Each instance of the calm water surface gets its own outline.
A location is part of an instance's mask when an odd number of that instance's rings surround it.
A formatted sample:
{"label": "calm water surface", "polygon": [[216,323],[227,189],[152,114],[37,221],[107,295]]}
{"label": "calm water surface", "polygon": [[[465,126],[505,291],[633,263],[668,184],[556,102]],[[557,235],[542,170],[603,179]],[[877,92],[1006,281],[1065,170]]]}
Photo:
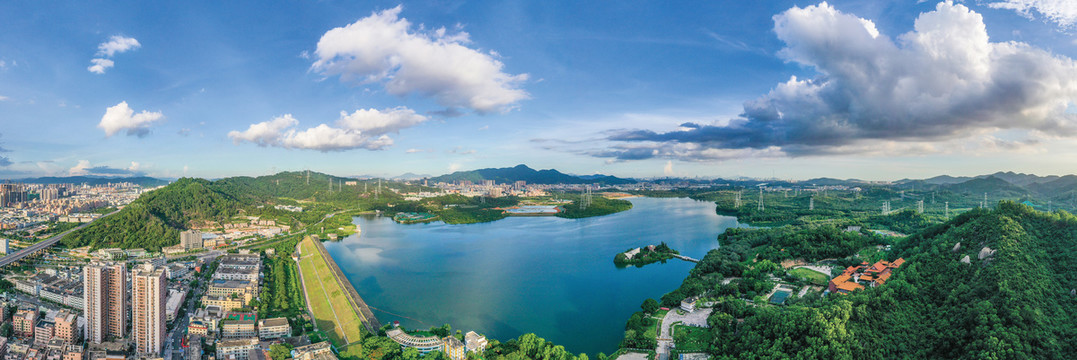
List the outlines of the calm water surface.
{"label": "calm water surface", "polygon": [[616,253],[635,246],[665,242],[685,255],[700,259],[707,251],[717,247],[716,236],[726,228],[739,226],[735,218],[716,215],[714,203],[674,198],[633,198],[634,209],[613,215],[583,219],[564,219],[553,217],[512,217],[490,223],[451,226],[440,222],[408,225],[396,224],[388,217],[358,217],[353,221],[361,227],[361,234],[326,244],[328,251],[382,323],[397,321],[409,328],[426,328],[447,323],[463,331],[473,330],[503,341],[531,331],[566,348],[569,352],[612,353],[623,336],[625,322],[646,298],[657,298],[678,286],[694,264],[679,259],[638,268],[617,269],[611,261]]}

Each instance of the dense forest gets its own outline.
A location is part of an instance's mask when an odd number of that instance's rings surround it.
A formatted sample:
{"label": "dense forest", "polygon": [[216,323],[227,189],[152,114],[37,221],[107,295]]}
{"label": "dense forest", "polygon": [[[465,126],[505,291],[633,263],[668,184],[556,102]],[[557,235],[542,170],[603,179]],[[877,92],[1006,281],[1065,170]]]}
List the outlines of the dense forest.
{"label": "dense forest", "polygon": [[714,313],[709,317],[712,355],[722,359],[759,358],[807,358],[846,359],[896,357],[901,358],[1064,359],[1077,357],[1077,255],[1077,217],[1064,212],[1044,213],[1014,202],[1001,202],[995,210],[973,210],[895,242],[892,257],[904,257],[907,263],[884,285],[844,295],[806,298],[783,306],[757,306],[743,300],[752,283],[740,282],[735,290],[718,283],[724,277],[760,278],[758,270],[781,274],[769,261],[748,257],[756,251],[762,257],[771,252],[758,250],[779,247],[813,258],[841,255],[847,250],[879,239],[860,233],[865,240],[858,243],[835,229],[821,227],[770,234],[766,231],[732,230],[719,237],[723,247],[709,252],[680,287],[661,299],[665,305],[705,292],[719,295]]}

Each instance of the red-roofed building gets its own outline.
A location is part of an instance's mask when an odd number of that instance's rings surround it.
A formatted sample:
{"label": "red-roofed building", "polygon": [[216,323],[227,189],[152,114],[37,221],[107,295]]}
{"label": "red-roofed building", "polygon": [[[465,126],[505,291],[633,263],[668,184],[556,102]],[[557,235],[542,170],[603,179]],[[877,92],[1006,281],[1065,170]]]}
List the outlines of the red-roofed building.
{"label": "red-roofed building", "polygon": [[845,269],[842,274],[830,280],[828,284],[828,291],[831,293],[843,294],[862,289],[866,286],[874,287],[883,285],[892,275],[892,270],[898,268],[905,262],[903,258],[899,258],[893,262],[881,261],[875,263],[869,266],[868,262],[863,262],[858,266],[851,266]]}

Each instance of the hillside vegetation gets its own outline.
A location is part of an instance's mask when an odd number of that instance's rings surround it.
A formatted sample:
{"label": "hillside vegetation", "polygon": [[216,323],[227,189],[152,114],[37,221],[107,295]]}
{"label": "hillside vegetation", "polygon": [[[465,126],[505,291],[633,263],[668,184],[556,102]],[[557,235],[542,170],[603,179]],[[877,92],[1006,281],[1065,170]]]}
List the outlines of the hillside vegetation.
{"label": "hillside vegetation", "polygon": [[[839,254],[874,241],[844,244],[813,239],[841,239],[847,236],[822,227],[779,236],[758,236],[750,231],[734,230],[721,236],[722,247],[711,251],[693,270],[683,286],[662,299],[668,305],[716,286],[721,293],[734,295],[720,297],[710,319],[710,353],[721,359],[760,358],[797,358],[842,359],[879,358],[1038,359],[1068,359],[1077,356],[1077,244],[1077,217],[1064,212],[1046,213],[1012,202],[1001,202],[995,210],[973,210],[894,243],[893,258],[904,257],[906,262],[885,285],[848,294],[804,299],[785,306],[749,306],[735,296],[747,289],[725,289],[714,282],[726,276],[756,277],[760,268],[775,269],[768,261],[746,257],[753,250],[793,245],[796,251],[831,248],[823,252],[813,251],[802,255],[814,258]],[[797,239],[803,245],[784,243],[786,239]]]}
{"label": "hillside vegetation", "polygon": [[[110,247],[139,248],[156,251],[179,242],[179,232],[186,229],[224,224],[239,216],[256,216],[294,227],[301,227],[322,220],[325,214],[346,209],[373,209],[395,201],[401,201],[401,196],[388,189],[414,190],[401,183],[385,183],[379,196],[373,196],[378,182],[360,182],[355,185],[342,185],[347,181],[356,181],[313,172],[308,175],[304,172],[284,172],[272,176],[228,178],[214,181],[188,178],[180,179],[165,187],[145,193],[118,213],[96,221],[88,227],[70,234],[61,240],[62,245],[69,247],[89,246],[93,249]],[[274,205],[294,205],[303,207],[305,211],[297,212],[275,209]]]}

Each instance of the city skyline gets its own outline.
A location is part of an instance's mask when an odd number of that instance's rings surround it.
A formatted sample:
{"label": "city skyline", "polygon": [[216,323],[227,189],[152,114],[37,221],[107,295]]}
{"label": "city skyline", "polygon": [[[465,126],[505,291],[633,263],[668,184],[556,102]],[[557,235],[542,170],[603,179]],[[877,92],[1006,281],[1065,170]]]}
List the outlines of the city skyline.
{"label": "city skyline", "polygon": [[0,4],[0,31],[15,35],[0,43],[0,178],[79,175],[144,175],[165,178],[188,176],[212,178],[308,169],[342,176],[430,174],[521,164],[577,174],[602,173],[625,177],[739,177],[798,179],[825,177],[889,180],[1011,171],[1049,175],[1071,174],[1077,153],[1071,137],[1077,134],[1077,42],[1073,37],[1077,6],[1036,1],[1003,0],[971,3],[887,1],[866,4],[848,1],[819,2],[715,3],[673,8],[663,3],[619,4],[440,3],[308,4],[72,4],[45,10],[30,4]]}

